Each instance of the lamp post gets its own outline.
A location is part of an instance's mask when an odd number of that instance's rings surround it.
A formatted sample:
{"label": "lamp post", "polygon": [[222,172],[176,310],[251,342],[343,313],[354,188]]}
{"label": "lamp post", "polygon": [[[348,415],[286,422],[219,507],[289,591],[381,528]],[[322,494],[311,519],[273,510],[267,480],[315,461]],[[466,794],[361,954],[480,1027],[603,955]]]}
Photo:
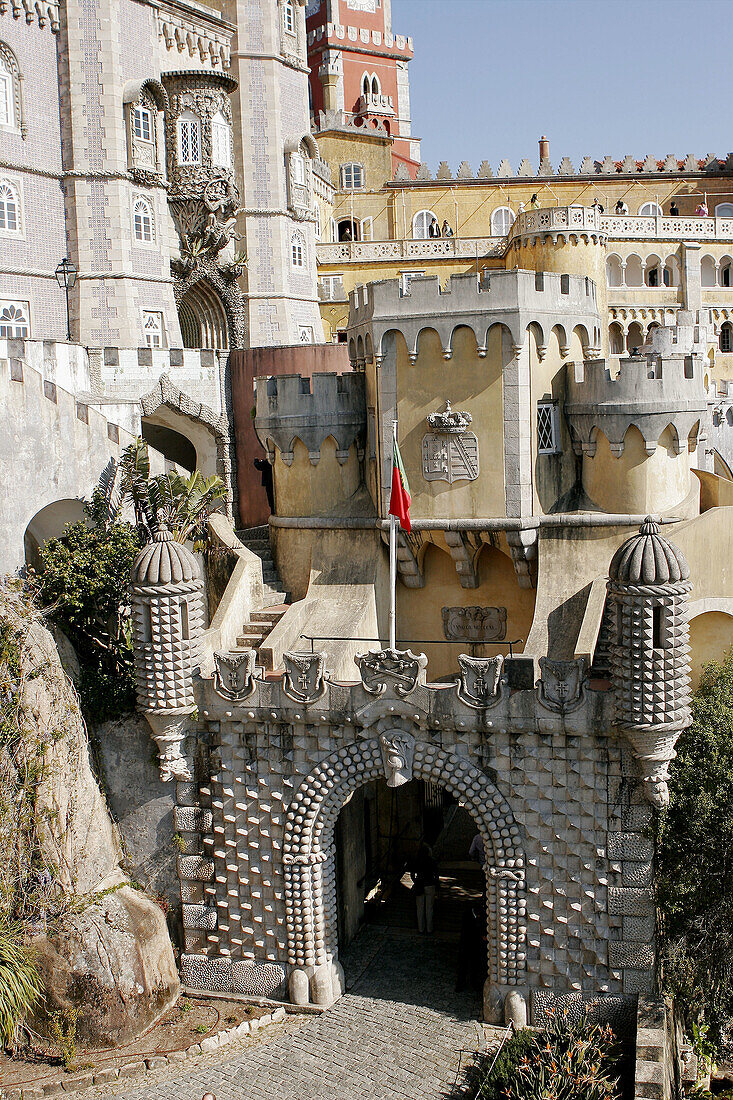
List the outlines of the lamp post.
{"label": "lamp post", "polygon": [[70,321],[69,293],[73,288],[77,278],[78,270],[72,261],[65,257],[55,270],[55,276],[59,287],[65,290],[66,298],[67,324],[67,338],[70,343],[72,339]]}

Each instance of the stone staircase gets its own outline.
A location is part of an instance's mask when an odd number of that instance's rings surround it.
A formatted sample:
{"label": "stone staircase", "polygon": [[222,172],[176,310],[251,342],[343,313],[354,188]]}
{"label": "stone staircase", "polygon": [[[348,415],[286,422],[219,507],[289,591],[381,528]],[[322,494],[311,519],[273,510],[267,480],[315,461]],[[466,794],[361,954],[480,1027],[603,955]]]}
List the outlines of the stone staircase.
{"label": "stone staircase", "polygon": [[258,610],[251,613],[248,621],[243,626],[243,632],[237,639],[237,647],[242,648],[253,648],[257,655],[257,663],[267,671],[272,671],[272,662],[261,654],[260,647],[287,610],[289,600],[289,596],[278,576],[269,543],[269,530],[266,525],[236,532],[237,536],[244,546],[262,559],[264,591],[263,596],[263,606]]}

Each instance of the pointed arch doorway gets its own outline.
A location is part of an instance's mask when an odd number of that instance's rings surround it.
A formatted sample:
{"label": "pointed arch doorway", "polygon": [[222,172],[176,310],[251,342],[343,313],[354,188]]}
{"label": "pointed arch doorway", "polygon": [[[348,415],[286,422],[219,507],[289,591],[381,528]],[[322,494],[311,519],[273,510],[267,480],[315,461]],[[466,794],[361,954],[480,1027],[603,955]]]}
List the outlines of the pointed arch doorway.
{"label": "pointed arch doorway", "polygon": [[202,279],[195,283],[183,294],[178,303],[179,318],[184,347],[190,348],[223,350],[229,348],[229,339],[227,315],[222,301],[214,287],[210,285],[206,279]]}
{"label": "pointed arch doorway", "polygon": [[341,810],[359,787],[385,777],[384,740],[396,735],[410,744],[411,776],[445,788],[471,816],[482,840],[486,859],[487,980],[484,990],[484,1015],[489,1018],[509,991],[523,992],[526,957],[525,894],[525,863],[520,834],[508,803],[484,772],[467,760],[449,753],[430,742],[416,741],[400,727],[382,729],[379,735],[345,746],[321,762],[302,783],[287,812],[284,842],[286,909],[291,998],[297,1003],[330,1004],[343,993],[343,974],[339,961],[336,825]]}

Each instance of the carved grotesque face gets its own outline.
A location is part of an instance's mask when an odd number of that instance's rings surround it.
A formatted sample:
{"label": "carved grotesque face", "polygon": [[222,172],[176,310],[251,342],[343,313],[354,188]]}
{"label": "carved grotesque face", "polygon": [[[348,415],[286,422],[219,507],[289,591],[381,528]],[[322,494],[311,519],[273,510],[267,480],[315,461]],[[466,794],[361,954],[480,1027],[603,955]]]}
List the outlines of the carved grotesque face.
{"label": "carved grotesque face", "polygon": [[397,787],[408,783],[412,778],[412,763],[414,743],[411,738],[396,731],[391,731],[380,736],[380,742],[386,778],[388,787]]}
{"label": "carved grotesque face", "polygon": [[660,809],[668,805],[670,798],[667,782],[664,778],[656,777],[653,777],[644,779],[645,794],[649,802],[656,807]]}

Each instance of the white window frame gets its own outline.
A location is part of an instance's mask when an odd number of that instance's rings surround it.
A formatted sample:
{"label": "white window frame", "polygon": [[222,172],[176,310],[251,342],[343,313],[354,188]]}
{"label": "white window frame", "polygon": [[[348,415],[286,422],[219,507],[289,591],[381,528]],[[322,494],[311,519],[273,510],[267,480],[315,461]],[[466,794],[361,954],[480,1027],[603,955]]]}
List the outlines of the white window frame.
{"label": "white window frame", "polygon": [[[133,138],[151,145],[155,143],[155,130],[154,126],[153,113],[149,107],[143,104],[135,104],[132,110],[132,128]],[[143,135],[147,119],[148,136]]]}
{"label": "white window frame", "polygon": [[[17,299],[0,299],[0,339],[26,339],[31,337],[30,302]],[[19,325],[13,322],[12,318],[3,321],[2,316],[5,310],[21,310],[23,324]],[[21,327],[25,329],[25,332],[19,332],[5,333],[1,330],[10,327],[15,329]]]}
{"label": "white window frame", "polygon": [[[2,57],[0,57],[0,105],[4,104],[4,112],[0,111],[0,126],[4,129],[13,130],[17,129],[15,114],[15,98],[14,75],[5,63]],[[4,113],[6,117],[2,118]]]}
{"label": "white window frame", "polygon": [[[192,112],[186,111],[180,115],[177,121],[177,161],[179,166],[184,167],[200,166],[202,162],[201,135],[201,119]],[[184,158],[184,141],[188,142],[190,151],[188,158]],[[198,159],[192,157],[191,153],[195,144]],[[188,129],[189,133],[188,139],[184,138],[184,134]]]}
{"label": "white window frame", "polygon": [[[353,191],[362,189],[365,185],[365,172],[364,165],[358,162],[348,162],[340,165],[340,175],[341,189],[347,191]],[[357,171],[360,182],[356,183]]]}
{"label": "white window frame", "polygon": [[294,5],[291,0],[285,0],[283,7],[283,29],[285,33],[291,36],[296,36],[297,32],[296,14]]}
{"label": "white window frame", "polygon": [[[143,310],[143,332],[146,342],[146,346],[153,348],[161,348],[165,347],[165,334],[164,317],[162,311],[148,310]],[[156,335],[159,342],[155,342]]]}
{"label": "white window frame", "polygon": [[291,264],[292,268],[296,270],[301,270],[305,269],[307,265],[306,244],[305,237],[301,232],[296,230],[292,233],[290,242]]}
{"label": "white window frame", "polygon": [[[733,327],[730,322],[724,322],[721,326],[719,337],[719,349],[722,354],[728,354],[733,353]],[[727,346],[723,348],[724,336]]]}
{"label": "white window frame", "polygon": [[231,149],[232,135],[231,126],[221,111],[217,111],[212,117],[211,124],[211,148],[212,166],[230,170],[232,166],[232,153]]}
{"label": "white window frame", "polygon": [[733,218],[733,203],[726,202],[715,205],[714,212],[715,217],[728,218]]}
{"label": "white window frame", "polygon": [[415,278],[425,276],[425,269],[422,270],[416,270],[404,271],[399,273],[400,281],[400,296],[404,296],[410,293],[411,282]]}
{"label": "white window frame", "polygon": [[294,184],[300,186],[307,186],[307,170],[304,156],[299,152],[295,152],[291,154],[291,161],[292,179]]}
{"label": "white window frame", "polygon": [[362,220],[360,226],[360,237],[361,241],[373,241],[373,218],[371,216]]}
{"label": "white window frame", "polygon": [[[514,213],[509,206],[501,206],[492,211],[490,223],[491,236],[507,236],[516,218]],[[498,215],[501,215],[501,227],[498,223]],[[508,219],[508,227],[506,225]]]}
{"label": "white window frame", "polygon": [[[133,195],[132,218],[133,239],[136,245],[149,247],[155,245],[156,237],[155,226],[155,222],[152,203],[149,198],[140,194]],[[149,237],[144,237],[144,223],[142,219],[146,216],[149,222]],[[139,215],[141,219],[141,228],[143,236],[138,236],[138,219]],[[138,214],[138,208],[144,208],[144,213]]]}
{"label": "white window frame", "polygon": [[15,228],[7,228],[7,212],[4,207],[2,215],[3,224],[0,224],[0,237],[15,239],[24,239],[23,194],[20,180],[15,177],[4,176],[0,178],[0,193],[7,189],[12,193],[15,205]]}
{"label": "white window frame", "polygon": [[661,217],[663,214],[661,207],[657,202],[647,201],[641,205],[638,212],[639,216],[650,216]]}
{"label": "white window frame", "polygon": [[[537,401],[537,453],[547,455],[559,454],[561,450],[560,441],[559,409],[557,403],[552,401]],[[547,438],[549,428],[549,441]]]}
{"label": "white window frame", "polygon": [[341,284],[339,288],[343,294],[343,274],[332,274],[328,275],[322,275],[320,279],[322,290],[322,299],[329,301],[337,300],[335,295],[336,284],[338,280]]}
{"label": "white window frame", "polygon": [[427,240],[431,239],[428,232],[429,226],[433,220],[439,225],[437,217],[433,211],[429,209],[422,209],[413,216],[412,223],[412,236],[414,240]]}

